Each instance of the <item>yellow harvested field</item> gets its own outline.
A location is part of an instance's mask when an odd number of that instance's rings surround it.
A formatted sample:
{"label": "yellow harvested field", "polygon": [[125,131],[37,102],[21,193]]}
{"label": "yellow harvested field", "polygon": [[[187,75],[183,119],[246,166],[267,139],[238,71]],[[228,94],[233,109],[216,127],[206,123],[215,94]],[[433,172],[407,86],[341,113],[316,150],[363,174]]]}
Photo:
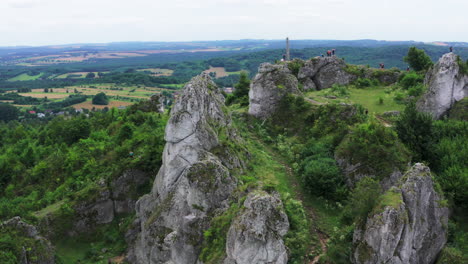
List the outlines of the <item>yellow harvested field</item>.
{"label": "yellow harvested field", "polygon": [[114,107],[117,108],[120,106],[128,106],[133,104],[135,103],[122,101],[111,100],[108,105],[93,105],[91,101],[87,101],[79,104],[73,105],[72,106],[73,108],[78,109],[92,109],[93,107],[97,109],[104,109],[105,107],[112,108]]}
{"label": "yellow harvested field", "polygon": [[60,99],[65,98],[69,96],[69,94],[51,93],[19,93],[19,95],[23,96],[27,96],[35,98],[43,98],[47,97],[49,99]]}
{"label": "yellow harvested field", "polygon": [[203,71],[206,73],[215,72],[216,74],[216,78],[224,77],[228,76],[228,74],[225,69],[224,67],[211,67],[210,65],[210,69]]}

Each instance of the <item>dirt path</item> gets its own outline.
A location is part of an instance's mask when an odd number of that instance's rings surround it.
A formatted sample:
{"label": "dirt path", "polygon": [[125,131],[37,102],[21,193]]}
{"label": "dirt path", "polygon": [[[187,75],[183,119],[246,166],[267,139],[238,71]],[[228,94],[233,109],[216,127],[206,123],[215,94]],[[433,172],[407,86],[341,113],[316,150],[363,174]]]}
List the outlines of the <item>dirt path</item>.
{"label": "dirt path", "polygon": [[[312,236],[317,234],[321,247],[321,254],[326,253],[327,249],[327,245],[328,239],[327,235],[323,232],[317,227],[317,220],[319,216],[316,213],[313,207],[310,206],[305,200],[304,192],[302,189],[298,179],[293,170],[288,163],[284,161],[284,159],[277,154],[268,146],[263,144],[271,156],[279,163],[284,167],[286,172],[288,176],[288,180],[293,189],[294,193],[292,194],[295,199],[302,201],[305,210],[307,215],[310,220],[310,227],[309,231]],[[320,258],[320,255],[316,255],[313,259],[308,261],[309,264],[317,264]],[[310,247],[308,254],[316,254],[313,247]]]}

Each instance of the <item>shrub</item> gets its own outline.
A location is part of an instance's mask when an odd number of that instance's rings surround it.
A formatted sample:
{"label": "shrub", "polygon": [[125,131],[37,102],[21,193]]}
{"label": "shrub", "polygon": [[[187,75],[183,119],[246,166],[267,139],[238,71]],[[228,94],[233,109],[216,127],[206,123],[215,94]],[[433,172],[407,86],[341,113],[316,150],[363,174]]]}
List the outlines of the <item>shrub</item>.
{"label": "shrub", "polygon": [[288,232],[284,238],[285,244],[289,250],[289,258],[288,263],[296,264],[303,263],[304,257],[307,252],[307,245],[310,244],[310,235],[306,213],[301,201],[296,200],[292,198],[288,195],[282,199],[284,204],[285,211],[288,217],[290,228]]}
{"label": "shrub", "polygon": [[355,86],[356,84],[356,87],[361,88],[371,87],[373,84],[373,82],[369,79],[365,78],[361,78],[359,77],[354,83]]}
{"label": "shrub", "polygon": [[382,124],[374,120],[370,122],[358,125],[350,132],[336,149],[336,155],[348,160],[353,164],[360,164],[360,168],[353,172],[355,174],[360,174],[375,175],[379,180],[387,176],[396,169],[404,170],[410,158],[409,152],[399,140],[397,134],[392,130],[383,126]]}
{"label": "shrub", "polygon": [[297,78],[300,68],[302,68],[304,65],[304,61],[303,61],[299,59],[295,59],[291,61],[287,63],[287,65],[292,74],[296,76]]}
{"label": "shrub", "polygon": [[416,84],[418,85],[413,86],[408,89],[408,95],[411,96],[418,97],[423,94],[424,88],[425,87],[421,84]]}
{"label": "shrub", "polygon": [[344,184],[343,178],[337,165],[335,160],[333,158],[325,157],[310,157],[302,162],[303,171],[301,177],[304,184],[305,189],[309,192],[315,195],[333,199],[335,193],[336,189]]}
{"label": "shrub", "polygon": [[409,88],[423,83],[424,79],[424,76],[415,72],[409,72],[411,73],[406,73],[402,75],[401,79],[399,80],[399,84],[405,89],[409,89]]}
{"label": "shrub", "polygon": [[350,194],[349,199],[344,209],[343,214],[343,221],[349,224],[356,221],[362,223],[366,219],[368,215],[377,204],[378,203],[381,190],[381,188],[378,181],[369,177],[365,177],[359,181],[354,189]]}

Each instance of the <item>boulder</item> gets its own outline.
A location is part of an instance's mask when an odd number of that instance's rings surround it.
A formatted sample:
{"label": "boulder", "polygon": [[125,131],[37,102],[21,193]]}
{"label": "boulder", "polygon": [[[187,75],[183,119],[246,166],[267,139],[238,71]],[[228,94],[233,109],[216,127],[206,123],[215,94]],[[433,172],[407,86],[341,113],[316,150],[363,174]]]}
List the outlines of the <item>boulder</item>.
{"label": "boulder", "polygon": [[217,212],[221,212],[229,206],[228,199],[237,185],[237,180],[229,173],[229,168],[241,169],[244,165],[229,146],[241,145],[235,131],[231,125],[231,120],[224,106],[224,99],[211,79],[206,73],[193,78],[184,88],[183,92],[176,102],[172,109],[170,118],[166,127],[165,136],[166,143],[163,154],[162,165],[156,177],[151,193],[140,198],[136,205],[136,219],[132,230],[127,235],[127,240],[130,244],[126,259],[131,263],[142,263],[146,264],[161,263],[196,263],[200,252],[203,238],[203,233],[209,226],[211,219]]}
{"label": "boulder", "polygon": [[456,102],[461,100],[468,95],[468,75],[462,72],[461,71],[458,62],[457,55],[453,53],[447,53],[441,57],[436,65],[427,72],[424,83],[428,88],[427,92],[417,101],[417,109],[420,111],[430,113],[434,118],[438,119],[445,115],[452,107]]}
{"label": "boulder", "polygon": [[249,114],[259,118],[268,118],[276,111],[281,100],[286,94],[302,94],[298,88],[298,81],[288,68],[286,64],[276,64],[262,63],[260,66],[257,74],[251,83],[249,94]]}
{"label": "boulder", "polygon": [[299,70],[298,77],[299,81],[303,84],[305,90],[311,89],[312,90],[320,90],[332,87],[333,84],[344,85],[348,85],[357,78],[355,75],[346,72],[346,63],[341,59],[335,56],[330,57],[316,57],[309,60],[305,62],[303,67]]}
{"label": "boulder", "polygon": [[380,202],[369,215],[364,226],[356,228],[353,238],[354,250],[352,258],[353,263],[365,264],[386,263],[404,264],[404,263],[427,264],[434,263],[439,253],[444,246],[447,239],[448,209],[444,204],[442,196],[436,192],[429,168],[422,164],[417,163],[402,177],[400,187],[393,187],[383,195]]}
{"label": "boulder", "polygon": [[282,239],[289,229],[289,224],[287,216],[284,211],[283,206],[278,194],[271,195],[265,192],[259,191],[255,191],[250,193],[244,203],[244,209],[233,222],[228,232],[226,247],[226,251],[227,257],[224,262],[226,264],[248,264],[252,263],[261,264],[286,264],[288,260],[287,250]]}
{"label": "boulder", "polygon": [[[8,254],[8,250],[13,250],[9,253],[18,254],[16,256],[18,263],[25,264],[55,264],[55,250],[50,241],[40,235],[36,227],[22,221],[20,217],[15,217],[0,224],[0,237],[12,239],[10,242],[17,242],[13,245],[19,247],[20,250],[14,250],[12,248],[7,247],[2,249],[6,250],[5,254]],[[8,243],[8,239],[2,242]]]}

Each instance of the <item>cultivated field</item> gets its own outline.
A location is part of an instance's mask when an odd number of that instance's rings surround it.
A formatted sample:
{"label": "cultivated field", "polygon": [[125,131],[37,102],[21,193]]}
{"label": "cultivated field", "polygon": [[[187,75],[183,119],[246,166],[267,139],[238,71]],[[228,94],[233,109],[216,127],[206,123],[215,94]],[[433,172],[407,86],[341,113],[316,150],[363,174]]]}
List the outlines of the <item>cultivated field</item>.
{"label": "cultivated field", "polygon": [[148,68],[146,69],[140,69],[136,71],[141,72],[148,72],[152,73],[149,75],[154,76],[170,76],[172,75],[174,71],[169,69],[155,68]]}
{"label": "cultivated field", "polygon": [[103,109],[106,107],[111,108],[116,107],[114,108],[122,107],[126,107],[130,105],[134,104],[134,102],[121,101],[117,100],[110,100],[109,104],[107,105],[93,105],[91,100],[89,100],[80,104],[72,105],[73,108],[78,109],[89,109],[91,110],[92,108],[99,109]]}
{"label": "cultivated field", "polygon": [[8,80],[9,81],[26,81],[35,80],[39,78],[43,75],[43,73],[37,74],[39,75],[31,76],[26,73],[24,73]]}
{"label": "cultivated field", "polygon": [[216,73],[216,78],[225,77],[229,75],[226,71],[224,67],[211,67],[211,65],[209,69],[204,71],[205,73],[209,73],[213,72]]}

